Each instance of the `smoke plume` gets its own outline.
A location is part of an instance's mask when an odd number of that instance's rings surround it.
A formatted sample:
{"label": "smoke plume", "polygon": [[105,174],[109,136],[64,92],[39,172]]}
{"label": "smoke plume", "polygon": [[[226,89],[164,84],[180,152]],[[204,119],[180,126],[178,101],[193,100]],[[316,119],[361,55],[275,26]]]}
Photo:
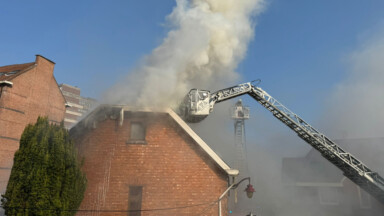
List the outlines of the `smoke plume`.
{"label": "smoke plume", "polygon": [[348,58],[348,63],[350,63],[351,67],[346,79],[336,86],[334,93],[330,96],[329,105],[326,115],[327,123],[324,123],[333,136],[341,138],[357,138],[384,137],[384,132],[383,128],[384,122],[384,60],[384,30],[375,38],[370,40],[363,45]]}
{"label": "smoke plume", "polygon": [[229,80],[234,80],[238,76],[235,71],[237,64],[243,59],[247,49],[247,45],[253,36],[254,16],[262,10],[264,0],[176,0],[176,5],[171,14],[167,16],[167,22],[170,26],[170,30],[160,46],[154,49],[151,54],[145,57],[142,63],[121,82],[114,86],[103,96],[106,103],[130,104],[140,106],[164,106],[168,107],[177,104],[190,88],[215,88],[215,83],[222,83]]}

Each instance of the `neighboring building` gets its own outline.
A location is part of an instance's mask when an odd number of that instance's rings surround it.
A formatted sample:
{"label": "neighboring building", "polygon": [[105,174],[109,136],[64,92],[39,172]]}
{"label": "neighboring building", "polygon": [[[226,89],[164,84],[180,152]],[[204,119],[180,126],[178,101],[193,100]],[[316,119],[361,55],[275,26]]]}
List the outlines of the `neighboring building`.
{"label": "neighboring building", "polygon": [[[304,158],[283,158],[283,182],[285,189],[286,200],[287,202],[281,210],[287,216],[293,215],[330,216],[348,215],[349,216],[375,216],[384,214],[384,206],[373,197],[359,187],[343,175],[341,171],[321,156],[322,155],[313,148]],[[341,147],[351,153],[373,170],[380,174],[384,174],[382,154],[384,153],[384,138],[375,138],[373,139],[360,139],[338,140],[335,142]]]}
{"label": "neighboring building", "polygon": [[0,67],[0,193],[4,193],[5,191],[13,162],[13,157],[15,152],[19,147],[19,141],[22,133],[27,124],[36,122],[38,116],[48,116],[49,121],[55,123],[59,123],[63,120],[65,111],[65,100],[54,77],[53,72],[55,63],[48,59],[40,55],[36,55],[36,61],[30,63],[10,65]]}
{"label": "neighboring building", "polygon": [[[238,170],[232,170],[173,110],[158,111],[139,109],[123,106],[100,106],[82,120],[69,131],[74,140],[80,155],[84,160],[83,170],[85,171],[88,181],[84,199],[80,207],[83,211],[78,212],[77,215],[104,215],[144,216],[181,215],[218,215],[217,201],[220,196],[227,188],[233,176],[238,175]],[[223,206],[223,215],[227,215],[227,198],[222,200]]]}
{"label": "neighboring building", "polygon": [[78,122],[84,114],[88,113],[96,104],[97,103],[95,99],[89,98],[85,98],[81,97],[80,92],[80,88],[66,84],[60,84],[60,89],[62,92],[67,102],[67,104],[65,116],[64,121],[64,125],[66,128],[70,128]]}
{"label": "neighboring building", "polygon": [[60,84],[59,87],[67,102],[66,107],[64,122],[64,127],[69,128],[76,124],[82,115],[83,114],[79,111],[83,108],[80,104],[80,88],[76,87],[66,84]]}
{"label": "neighboring building", "polygon": [[79,104],[84,108],[79,110],[82,114],[82,116],[86,115],[89,112],[98,104],[97,100],[94,99],[89,97],[80,97],[80,99]]}

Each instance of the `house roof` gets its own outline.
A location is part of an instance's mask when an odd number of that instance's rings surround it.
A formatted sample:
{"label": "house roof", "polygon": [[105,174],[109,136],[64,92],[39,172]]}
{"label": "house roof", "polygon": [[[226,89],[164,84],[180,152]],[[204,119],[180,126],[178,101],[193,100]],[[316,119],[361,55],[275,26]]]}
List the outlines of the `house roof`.
{"label": "house roof", "polygon": [[239,171],[235,169],[231,169],[209,146],[209,145],[204,142],[188,125],[185,121],[180,118],[178,114],[176,114],[173,110],[169,108],[165,109],[141,108],[134,107],[130,106],[120,105],[101,105],[94,110],[94,111],[89,114],[71,129],[71,132],[76,130],[76,128],[84,126],[88,126],[93,125],[94,122],[103,110],[108,109],[120,109],[120,117],[119,117],[121,124],[124,119],[124,112],[128,111],[135,112],[161,113],[168,114],[181,129],[193,139],[196,144],[200,146],[202,150],[206,153],[213,162],[226,173],[231,176],[237,176],[239,173]]}
{"label": "house roof", "polygon": [[11,80],[15,77],[29,70],[35,66],[35,62],[30,62],[32,63],[19,64],[9,65],[0,67],[0,81],[7,81]]}
{"label": "house roof", "polygon": [[[320,153],[314,149],[311,149],[305,157],[291,158],[283,158],[282,177],[283,183],[289,185],[295,185],[299,186],[328,184],[341,185],[344,178],[342,171],[322,157]],[[346,139],[334,140],[341,148],[354,155],[371,169],[376,171],[380,174],[384,172],[382,165],[384,161],[381,156],[384,154],[384,138],[364,138],[360,139]]]}
{"label": "house roof", "polygon": [[[20,75],[30,70],[35,67],[36,67],[37,63],[37,58],[40,57],[54,64],[55,64],[55,62],[41,55],[37,54],[35,62],[26,63],[22,64],[15,64],[11,65],[3,66],[0,67],[0,84],[6,84],[11,85],[14,83],[10,82],[10,81]],[[66,100],[64,96],[60,90],[60,92],[66,104]],[[53,78],[57,85],[59,85],[58,84],[55,77],[53,75]]]}

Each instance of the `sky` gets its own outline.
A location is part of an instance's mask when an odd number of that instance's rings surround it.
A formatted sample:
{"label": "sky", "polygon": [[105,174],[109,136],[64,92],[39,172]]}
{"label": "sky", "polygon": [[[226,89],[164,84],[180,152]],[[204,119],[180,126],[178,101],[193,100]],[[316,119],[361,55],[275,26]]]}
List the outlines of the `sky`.
{"label": "sky", "polygon": [[[0,1],[0,65],[16,64],[35,61],[35,54],[40,54],[56,62],[54,73],[58,83],[65,83],[79,87],[82,95],[96,98],[128,74],[142,62],[143,58],[162,43],[170,28],[166,18],[172,11],[176,4],[175,0],[148,0],[144,1],[124,0],[102,1],[58,1],[39,0],[35,1]],[[383,36],[384,28],[384,1],[377,0],[365,1],[354,0],[334,1],[327,0],[317,1],[295,0],[291,1],[275,0],[266,0],[264,11],[254,18],[255,32],[245,56],[236,69],[241,78],[232,84],[261,79],[261,87],[308,122],[321,126],[329,104],[329,98],[335,90],[348,76],[353,67],[350,60],[355,53],[367,44]],[[249,98],[245,97],[245,103],[251,107],[252,112],[262,108]],[[216,91],[208,86],[204,89]]]}
{"label": "sky", "polygon": [[[332,138],[345,138],[349,133],[363,137],[384,136],[384,132],[381,128],[384,121],[384,114],[376,115],[375,111],[384,109],[383,93],[384,71],[384,0],[341,0],[337,1],[325,0],[266,0],[265,10],[254,18],[254,35],[248,47],[247,53],[236,69],[240,76],[239,80],[234,80],[232,84],[261,79],[260,86],[270,94],[315,127],[330,134]],[[56,62],[54,73],[58,83],[65,83],[79,87],[82,95],[96,98],[136,68],[151,51],[162,43],[170,28],[166,18],[172,11],[176,4],[175,0],[117,0],[51,1],[45,0],[25,1],[0,1],[0,65],[18,64],[34,61],[36,54],[40,54]],[[251,107],[251,119],[247,124],[247,142],[253,144],[248,150],[258,155],[262,152],[262,159],[250,159],[255,164],[259,164],[263,160],[273,163],[274,171],[269,175],[276,176],[281,170],[281,161],[268,161],[268,157],[278,158],[305,155],[310,148],[284,127],[254,101],[248,97],[244,97],[244,103]],[[215,134],[223,133],[222,128],[214,128],[218,125],[228,125],[228,121],[207,121],[196,131],[202,134],[208,129]],[[232,100],[220,110],[217,105],[216,116],[222,114],[220,118],[228,113],[227,109]],[[210,144],[217,142],[218,136],[202,137]],[[231,136],[233,128],[230,124],[224,131]],[[219,139],[221,144],[232,139],[224,136]],[[219,150],[218,155],[225,156],[231,153]],[[204,89],[216,91],[208,86]],[[297,142],[294,148],[288,147]],[[377,129],[371,134],[372,128]],[[344,125],[349,126],[339,130]]]}
{"label": "sky", "polygon": [[[98,0],[86,1],[58,1],[38,0],[36,1],[0,1],[0,65],[18,64],[34,61],[36,54],[40,54],[56,62],[54,74],[58,83],[65,83],[79,87],[83,96],[98,98],[108,89],[133,71],[153,49],[162,44],[170,28],[166,18],[176,5],[175,0],[148,0],[144,1],[124,0],[102,1]],[[254,17],[254,34],[244,58],[235,70],[240,76],[239,80],[233,81],[232,85],[261,78],[260,86],[270,94],[315,127],[326,127],[331,98],[338,86],[346,80],[354,66],[349,59],[366,45],[384,36],[384,1],[377,0],[365,1],[353,0],[333,1],[327,0],[317,1],[295,0],[290,1],[276,0],[266,0],[263,12]],[[251,118],[264,121],[263,125],[268,124],[271,118],[264,119],[265,111],[253,100],[244,96],[245,104],[251,107]],[[216,91],[208,86],[204,89]]]}
{"label": "sky", "polygon": [[[0,66],[34,61],[34,54],[40,54],[56,62],[55,75],[58,83],[65,83],[80,87],[83,95],[97,98],[108,88],[138,65],[140,61],[162,42],[169,29],[166,22],[166,18],[176,4],[174,0],[159,0],[136,1],[131,0],[97,1],[0,1]],[[341,80],[349,69],[344,59],[384,26],[384,2],[379,0],[365,1],[313,1],[297,0],[293,1],[267,0],[265,11],[256,17],[255,35],[249,46],[247,54],[237,69],[242,81],[262,79],[261,87],[308,119],[316,118],[315,113],[321,110],[322,103],[328,92]]]}

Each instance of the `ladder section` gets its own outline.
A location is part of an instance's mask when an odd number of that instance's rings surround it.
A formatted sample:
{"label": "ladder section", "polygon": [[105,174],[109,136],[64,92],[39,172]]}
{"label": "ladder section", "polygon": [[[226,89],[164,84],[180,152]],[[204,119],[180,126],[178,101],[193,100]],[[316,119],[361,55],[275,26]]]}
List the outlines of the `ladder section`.
{"label": "ladder section", "polygon": [[[249,107],[244,106],[241,99],[239,99],[236,103],[234,107],[232,107],[231,114],[233,120],[234,118],[234,126],[235,134],[234,132],[235,139],[236,155],[235,162],[235,166],[234,168],[239,170],[240,174],[249,173],[248,168],[246,164],[246,157],[245,146],[246,142],[245,137],[245,120],[249,119]],[[251,90],[251,86],[249,82],[248,84],[249,88],[248,86],[249,91]]]}
{"label": "ladder section", "polygon": [[245,150],[245,143],[244,124],[244,120],[236,120],[235,123],[234,128],[235,126],[235,142],[236,152],[235,167],[233,168],[240,170],[240,172],[241,174],[242,172],[241,171],[246,172],[248,172],[248,170],[245,170],[246,157],[245,154],[246,154],[244,150]]}
{"label": "ladder section", "polygon": [[356,184],[358,185],[382,203],[384,203],[384,180],[378,173],[373,171],[352,155],[341,148],[335,143],[310,125],[271,96],[261,88],[253,86],[251,91],[247,93],[273,114],[278,119],[294,131],[302,139],[321,153],[323,157],[342,170],[344,175]]}
{"label": "ladder section", "polygon": [[[240,98],[235,104],[235,105],[231,110],[231,116],[234,121],[234,134],[235,154],[236,152],[234,163],[234,168],[239,170],[239,175],[234,179],[241,179],[248,176],[249,172],[247,160],[246,149],[245,123],[245,119],[246,120],[250,118],[249,107],[243,105],[242,101]],[[229,209],[233,209],[233,213],[240,214],[246,210],[244,209],[251,210],[252,205],[247,201],[245,197],[238,196],[238,188],[234,192],[234,196],[229,204]],[[248,91],[252,89],[250,83]],[[243,203],[240,205],[236,203]]]}

